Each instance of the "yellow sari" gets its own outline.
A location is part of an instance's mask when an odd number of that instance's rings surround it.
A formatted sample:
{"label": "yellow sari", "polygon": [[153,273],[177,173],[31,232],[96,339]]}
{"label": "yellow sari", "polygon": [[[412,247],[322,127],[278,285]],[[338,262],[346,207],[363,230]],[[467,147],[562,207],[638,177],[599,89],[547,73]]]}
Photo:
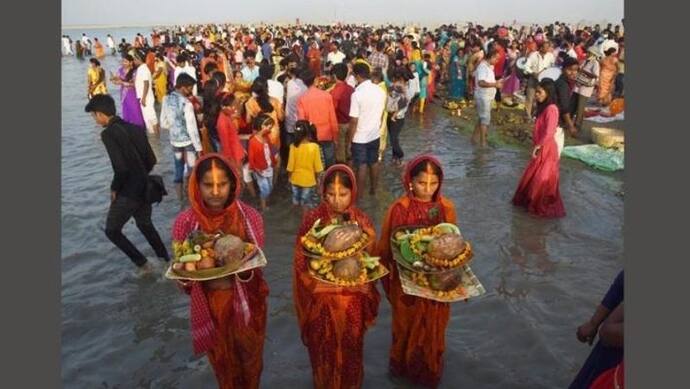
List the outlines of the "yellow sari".
{"label": "yellow sari", "polygon": [[157,61],[155,66],[157,71],[160,69],[160,73],[155,77],[154,82],[154,92],[156,99],[157,103],[162,103],[163,98],[167,93],[167,77],[168,75],[166,63],[162,61]]}
{"label": "yellow sari", "polygon": [[[106,84],[104,71],[100,68],[97,69],[92,67],[89,67],[87,75],[90,89],[89,98],[96,95],[103,94],[108,94]],[[102,74],[102,79],[100,78]]]}

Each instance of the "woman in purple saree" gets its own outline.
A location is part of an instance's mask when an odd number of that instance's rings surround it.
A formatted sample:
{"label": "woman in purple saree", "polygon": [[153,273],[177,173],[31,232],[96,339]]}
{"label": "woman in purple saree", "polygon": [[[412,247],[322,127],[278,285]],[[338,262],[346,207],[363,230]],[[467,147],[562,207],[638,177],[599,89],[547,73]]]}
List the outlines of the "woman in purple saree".
{"label": "woman in purple saree", "polygon": [[145,124],[139,100],[137,99],[134,82],[136,70],[134,67],[134,62],[132,57],[127,54],[123,56],[122,65],[118,70],[118,75],[112,75],[111,82],[121,86],[120,90],[122,119],[127,122],[145,128]]}

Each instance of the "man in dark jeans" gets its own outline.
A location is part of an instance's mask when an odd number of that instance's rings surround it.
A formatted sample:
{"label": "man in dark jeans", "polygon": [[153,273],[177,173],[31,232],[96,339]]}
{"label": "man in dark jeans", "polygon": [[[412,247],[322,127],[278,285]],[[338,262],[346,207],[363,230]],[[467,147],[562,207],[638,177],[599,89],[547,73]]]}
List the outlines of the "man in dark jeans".
{"label": "man in dark jeans", "polygon": [[159,258],[165,261],[170,261],[167,250],[153,224],[151,219],[152,207],[143,199],[148,175],[156,163],[156,159],[147,138],[145,129],[125,122],[117,116],[113,98],[108,95],[96,95],[89,102],[85,108],[99,125],[105,128],[100,134],[109,156],[115,174],[111,184],[111,203],[107,218],[105,232],[106,236],[136,264],[142,273],[152,272],[146,257],[122,234],[122,227],[133,216],[137,226],[152,247]]}

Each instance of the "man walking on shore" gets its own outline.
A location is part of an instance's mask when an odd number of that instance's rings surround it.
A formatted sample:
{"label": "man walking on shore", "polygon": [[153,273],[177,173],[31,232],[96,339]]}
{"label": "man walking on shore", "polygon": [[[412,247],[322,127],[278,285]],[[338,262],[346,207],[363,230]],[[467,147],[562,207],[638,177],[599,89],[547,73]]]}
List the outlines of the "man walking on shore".
{"label": "man walking on shore", "polygon": [[148,175],[156,163],[156,158],[145,134],[139,127],[125,122],[116,115],[115,102],[109,94],[93,96],[84,110],[92,115],[97,124],[104,127],[101,137],[110,159],[114,172],[111,188],[111,202],[106,221],[105,234],[118,248],[124,252],[143,274],[152,272],[147,259],[130,241],[122,232],[122,228],[129,219],[134,217],[136,225],[154,250],[158,258],[167,262],[170,258],[166,248],[151,219],[152,206],[145,201],[145,191]]}

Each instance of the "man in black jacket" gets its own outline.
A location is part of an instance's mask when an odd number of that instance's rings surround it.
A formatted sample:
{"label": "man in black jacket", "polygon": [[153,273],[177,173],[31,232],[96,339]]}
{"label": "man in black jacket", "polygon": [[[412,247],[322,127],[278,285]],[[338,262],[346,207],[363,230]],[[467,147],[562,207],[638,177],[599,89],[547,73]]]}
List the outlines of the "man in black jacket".
{"label": "man in black jacket", "polygon": [[107,218],[105,232],[106,236],[138,266],[142,273],[149,273],[151,269],[146,257],[122,234],[122,227],[133,216],[137,226],[152,247],[159,258],[169,262],[168,252],[151,220],[152,207],[144,199],[148,174],[156,163],[156,158],[147,139],[145,129],[126,122],[116,115],[115,103],[110,95],[95,95],[84,108],[104,130],[101,133],[101,138],[106,148],[115,174],[111,184],[111,203]]}

